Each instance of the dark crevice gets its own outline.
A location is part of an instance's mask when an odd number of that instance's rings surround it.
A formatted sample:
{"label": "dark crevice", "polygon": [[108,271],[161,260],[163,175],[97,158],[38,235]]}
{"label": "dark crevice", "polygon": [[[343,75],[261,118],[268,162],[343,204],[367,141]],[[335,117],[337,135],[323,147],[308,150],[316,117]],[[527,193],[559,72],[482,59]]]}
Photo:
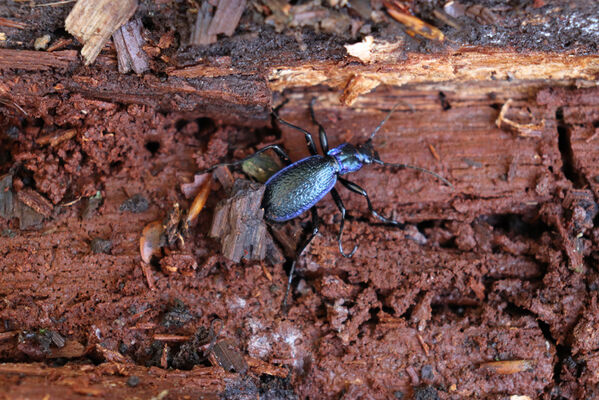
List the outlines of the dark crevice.
{"label": "dark crevice", "polygon": [[513,235],[521,235],[528,238],[537,239],[541,237],[543,233],[551,230],[546,224],[537,218],[536,213],[531,215],[507,213],[505,214],[497,214],[485,215],[478,217],[479,221],[485,222],[497,230]]}
{"label": "dark crevice", "polygon": [[158,152],[160,149],[161,145],[159,141],[148,141],[147,143],[146,141],[145,148],[152,154],[150,155],[155,156]]}
{"label": "dark crevice", "polygon": [[567,368],[572,364],[577,364],[574,372],[578,374],[581,372],[581,368],[572,357],[571,348],[562,344],[558,344],[556,340],[552,336],[549,324],[539,319],[538,315],[527,309],[514,304],[508,301],[508,306],[505,311],[513,315],[519,315],[523,316],[527,315],[532,317],[536,320],[541,331],[546,341],[552,344],[556,349],[556,354],[558,359],[554,366],[554,382],[556,387],[558,387],[562,381],[561,377],[562,369]]}
{"label": "dark crevice", "polygon": [[443,110],[446,111],[450,110],[452,107],[450,103],[447,99],[447,97],[444,92],[440,91],[438,95],[439,99],[440,102]]}
{"label": "dark crevice", "polygon": [[556,116],[558,135],[558,145],[562,160],[562,170],[566,178],[572,182],[575,188],[584,188],[584,178],[580,171],[576,169],[575,165],[570,133],[568,126],[564,121],[563,112],[562,108],[558,108],[556,112]]}

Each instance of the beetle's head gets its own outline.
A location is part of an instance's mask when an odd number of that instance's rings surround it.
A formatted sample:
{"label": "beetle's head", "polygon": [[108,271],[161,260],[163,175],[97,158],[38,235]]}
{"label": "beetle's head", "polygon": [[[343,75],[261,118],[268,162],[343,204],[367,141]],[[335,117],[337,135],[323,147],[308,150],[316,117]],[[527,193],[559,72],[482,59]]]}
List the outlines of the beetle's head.
{"label": "beetle's head", "polygon": [[358,151],[361,156],[363,163],[368,164],[375,162],[375,160],[380,160],[380,157],[378,153],[374,148],[372,143],[372,139],[370,139],[363,144],[358,146]]}

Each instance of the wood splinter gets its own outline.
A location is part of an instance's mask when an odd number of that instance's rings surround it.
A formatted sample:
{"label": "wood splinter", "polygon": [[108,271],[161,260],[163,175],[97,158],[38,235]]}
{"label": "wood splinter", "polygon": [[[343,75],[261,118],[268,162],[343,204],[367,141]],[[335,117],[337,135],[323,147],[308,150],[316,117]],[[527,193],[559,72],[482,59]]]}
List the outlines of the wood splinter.
{"label": "wood splinter", "polygon": [[100,52],[113,33],[130,19],[133,15],[138,5],[137,0],[78,0],[65,21],[65,29],[84,44],[81,53],[85,60],[86,65],[93,63]]}

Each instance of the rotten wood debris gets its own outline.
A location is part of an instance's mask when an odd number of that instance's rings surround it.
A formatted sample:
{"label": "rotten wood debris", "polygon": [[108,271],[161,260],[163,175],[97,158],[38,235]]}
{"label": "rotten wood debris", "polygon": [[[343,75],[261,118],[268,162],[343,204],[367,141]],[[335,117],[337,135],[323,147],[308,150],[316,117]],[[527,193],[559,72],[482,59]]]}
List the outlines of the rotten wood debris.
{"label": "rotten wood debris", "polygon": [[284,259],[269,233],[264,218],[264,211],[261,207],[262,198],[265,187],[259,184],[255,184],[245,180],[237,180],[234,184],[230,197],[217,205],[209,235],[220,240],[222,254],[234,262],[238,262],[243,259],[248,260],[262,260],[266,259],[273,264],[282,263]]}
{"label": "rotten wood debris", "polygon": [[65,21],[65,29],[79,40],[84,45],[81,51],[83,57],[86,65],[92,64],[106,43],[116,30],[127,22],[133,15],[137,7],[137,0],[78,0]]}
{"label": "rotten wood debris", "polygon": [[[29,19],[8,16],[0,21],[12,49],[0,49],[0,123],[7,133],[1,140],[0,206],[3,264],[0,277],[1,357],[6,360],[43,359],[47,364],[7,363],[0,365],[0,384],[15,398],[143,397],[148,398],[230,398],[239,393],[285,397],[361,398],[379,390],[381,397],[538,398],[554,392],[566,398],[596,398],[599,360],[595,261],[599,260],[597,220],[599,187],[598,115],[596,34],[579,25],[588,7],[580,1],[563,6],[546,0],[494,7],[470,2],[331,1],[324,3],[267,0],[260,2],[203,2],[199,36],[186,26],[195,15],[185,8],[183,17],[167,2],[143,3],[153,13],[129,22],[131,36],[120,27],[91,67],[83,67],[74,44],[64,37],[47,42],[47,32],[59,32],[62,23],[28,37]],[[279,90],[290,99],[281,116],[316,133],[306,106],[311,96],[317,97],[317,113],[329,133],[331,143],[363,143],[384,113],[398,101],[405,102],[377,137],[383,160],[418,164],[447,176],[455,186],[454,192],[415,172],[366,168],[354,177],[370,194],[375,209],[409,223],[427,242],[415,243],[398,230],[372,223],[363,198],[343,197],[354,219],[346,227],[346,240],[361,245],[352,260],[337,256],[338,216],[333,204],[326,199],[318,205],[324,224],[298,264],[299,278],[288,320],[277,313],[286,274],[280,263],[227,262],[207,235],[211,219],[198,211],[207,205],[221,222],[229,213],[257,224],[249,228],[231,223],[217,235],[226,255],[237,258],[268,255],[269,231],[290,250],[298,240],[280,230],[302,227],[299,221],[266,229],[259,210],[260,185],[233,188],[234,176],[226,167],[213,173],[224,190],[210,195],[211,179],[193,179],[201,161],[242,156],[251,148],[277,140],[298,160],[305,150],[303,135],[285,128],[273,135],[269,113]],[[202,127],[205,117],[246,126],[260,127],[252,131],[229,127],[233,133],[214,146],[205,146],[211,131]],[[138,212],[121,211],[123,186],[146,195],[149,202]],[[216,341],[192,333],[216,316],[223,319],[223,339]],[[13,162],[33,156],[44,161],[29,163],[27,181],[9,172]],[[191,312],[165,318],[172,298],[184,298]],[[153,234],[143,233],[141,270],[136,238],[149,221],[156,221]],[[113,244],[108,252],[90,253],[90,245],[99,237]],[[103,166],[82,177],[78,171],[98,160]],[[562,34],[543,45],[547,25]],[[154,153],[144,146],[159,137],[161,150]],[[187,200],[193,204],[186,213],[172,206]],[[184,47],[191,43],[219,41],[218,46]],[[263,22],[274,25],[282,36],[258,27]],[[67,194],[53,195],[51,187],[69,186]],[[561,16],[578,32],[569,38]],[[125,63],[142,76],[122,75]],[[43,232],[22,230],[45,221]],[[243,166],[243,171],[260,181],[259,172]],[[9,135],[13,127],[29,128],[24,134]],[[149,265],[152,254],[163,255],[158,265]],[[226,19],[225,8],[242,16]],[[226,198],[215,212],[216,195]],[[244,34],[226,39],[239,26]],[[492,48],[482,38],[497,40]]]}
{"label": "rotten wood debris", "polygon": [[189,45],[208,45],[216,42],[218,34],[223,34],[230,37],[233,34],[246,7],[246,0],[215,0],[216,7],[209,1],[203,1],[200,7],[197,11],[197,15],[195,23],[193,27],[189,41]]}
{"label": "rotten wood debris", "polygon": [[18,218],[20,230],[37,227],[41,227],[42,220],[51,216],[54,209],[54,207],[44,196],[30,188],[23,188],[16,192],[13,183],[13,175],[10,173],[0,177],[0,217],[7,219]]}
{"label": "rotten wood debris", "polygon": [[142,34],[142,23],[137,19],[132,19],[115,31],[112,36],[117,55],[119,73],[126,73],[132,70],[138,75],[150,69],[149,59],[143,48],[145,44]]}

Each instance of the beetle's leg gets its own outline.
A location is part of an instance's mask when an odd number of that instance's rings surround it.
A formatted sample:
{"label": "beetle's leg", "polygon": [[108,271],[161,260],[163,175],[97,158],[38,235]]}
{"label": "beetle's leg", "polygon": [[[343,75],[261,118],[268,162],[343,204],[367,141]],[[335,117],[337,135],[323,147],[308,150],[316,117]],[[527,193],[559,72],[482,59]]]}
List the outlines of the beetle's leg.
{"label": "beetle's leg", "polygon": [[356,244],[353,249],[350,253],[345,253],[343,249],[342,240],[342,236],[344,228],[344,224],[346,219],[346,210],[341,198],[334,187],[330,192],[336,204],[340,211],[342,216],[338,238],[338,242],[340,253],[345,257],[349,258],[353,256],[358,247]]}
{"label": "beetle's leg", "polygon": [[319,230],[319,226],[320,220],[317,211],[316,207],[311,207],[312,218],[311,227],[312,231],[304,240],[299,247],[293,260],[290,268],[288,281],[287,286],[282,305],[282,308],[286,313],[288,293],[289,294],[297,261],[303,251],[312,240]]}
{"label": "beetle's leg", "polygon": [[399,222],[389,218],[384,217],[374,210],[370,199],[366,191],[362,188],[356,184],[346,179],[339,177],[338,179],[340,183],[348,189],[352,191],[365,197],[367,202],[369,211],[372,215],[376,217],[385,223],[394,225],[402,229],[406,226]]}
{"label": "beetle's leg", "polygon": [[312,137],[311,133],[306,130],[302,128],[292,124],[280,118],[277,112],[278,108],[272,111],[272,115],[281,123],[287,126],[295,129],[300,131],[304,134],[305,138],[309,151],[313,155],[318,155],[317,150]]}
{"label": "beetle's leg", "polygon": [[209,172],[219,167],[224,166],[234,166],[239,165],[248,160],[259,154],[264,152],[270,149],[273,150],[284,164],[284,165],[288,165],[292,163],[291,162],[285,151],[278,145],[269,145],[267,146],[256,151],[256,152],[249,156],[237,161],[229,163],[221,163],[214,165],[207,169],[199,172],[198,174],[205,173]]}
{"label": "beetle's leg", "polygon": [[328,138],[323,126],[317,121],[314,110],[313,106],[317,98],[313,97],[310,102],[309,104],[309,108],[311,116],[313,123],[317,125],[319,129],[319,140],[324,154],[327,154],[329,149],[328,144]]}

